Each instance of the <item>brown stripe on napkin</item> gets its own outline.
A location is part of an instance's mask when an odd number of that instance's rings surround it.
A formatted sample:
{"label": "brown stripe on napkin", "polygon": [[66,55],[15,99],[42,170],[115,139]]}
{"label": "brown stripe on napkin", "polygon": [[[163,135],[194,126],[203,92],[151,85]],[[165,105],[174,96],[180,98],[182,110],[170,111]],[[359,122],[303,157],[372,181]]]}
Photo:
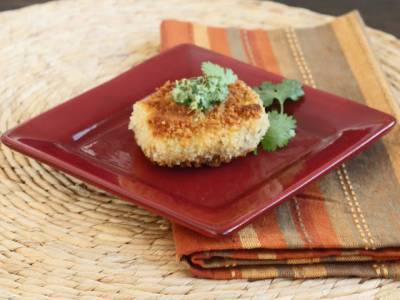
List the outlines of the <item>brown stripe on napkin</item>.
{"label": "brown stripe on napkin", "polygon": [[[220,239],[207,238],[175,224],[174,233],[177,255],[188,262],[191,271],[197,276],[220,279],[233,278],[271,278],[275,277],[308,278],[332,276],[352,276],[400,278],[400,264],[400,160],[399,125],[393,131],[364,152],[308,187],[305,191],[259,218],[254,222],[231,236]],[[181,43],[193,43],[236,58],[265,69],[365,104],[399,117],[399,108],[391,96],[387,84],[368,44],[364,31],[364,24],[356,11],[338,18],[327,24],[318,27],[303,29],[286,28],[272,31],[209,27],[187,22],[168,20],[161,24],[161,48],[166,49]]]}

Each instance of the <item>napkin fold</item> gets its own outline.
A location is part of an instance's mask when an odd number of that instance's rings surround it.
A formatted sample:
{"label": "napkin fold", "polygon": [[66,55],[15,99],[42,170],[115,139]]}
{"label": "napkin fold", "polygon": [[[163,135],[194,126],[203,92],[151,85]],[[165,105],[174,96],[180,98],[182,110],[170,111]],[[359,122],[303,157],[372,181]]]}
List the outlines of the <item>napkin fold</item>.
{"label": "napkin fold", "polygon": [[[311,185],[300,194],[259,218],[254,222],[231,236],[219,239],[205,237],[179,225],[173,225],[177,256],[187,262],[193,274],[200,277],[219,279],[241,278],[254,279],[282,277],[295,278],[309,278],[335,276],[350,276],[400,278],[400,143],[399,126],[396,126],[389,134],[362,153]],[[357,12],[352,12],[321,26],[303,29],[286,28],[268,31],[259,29],[219,28],[173,20],[164,20],[161,25],[161,49],[163,50],[181,43],[191,43],[228,55],[286,77],[299,80],[307,84],[345,97],[399,117],[399,107],[390,94],[388,86],[368,43],[364,30],[364,24]],[[321,115],[331,113],[322,110]]]}

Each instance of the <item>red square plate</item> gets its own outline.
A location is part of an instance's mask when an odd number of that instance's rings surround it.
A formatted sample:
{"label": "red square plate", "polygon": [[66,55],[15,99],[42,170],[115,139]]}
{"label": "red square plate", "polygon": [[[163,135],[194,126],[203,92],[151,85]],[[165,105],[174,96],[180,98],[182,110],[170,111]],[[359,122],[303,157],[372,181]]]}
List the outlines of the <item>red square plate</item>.
{"label": "red square plate", "polygon": [[133,102],[141,99],[152,92],[166,81],[199,75],[201,62],[208,60],[233,69],[240,78],[252,86],[257,85],[266,80],[275,82],[280,81],[281,77],[222,55],[191,45],[181,45],[151,58],[114,79],[93,89],[22,124],[4,134],[1,139],[5,144],[14,149],[81,179],[183,225],[210,236],[220,236],[228,234],[249,222],[257,216],[288,199],[309,183],[330,170],[380,136],[395,124],[395,119],[389,115],[334,95],[305,86],[305,95],[302,100],[288,105],[288,112],[294,114],[298,123],[297,135],[285,149],[270,153],[262,151],[256,156],[252,154],[216,168],[166,168],[156,166],[149,162],[135,143],[132,133],[127,128]]}

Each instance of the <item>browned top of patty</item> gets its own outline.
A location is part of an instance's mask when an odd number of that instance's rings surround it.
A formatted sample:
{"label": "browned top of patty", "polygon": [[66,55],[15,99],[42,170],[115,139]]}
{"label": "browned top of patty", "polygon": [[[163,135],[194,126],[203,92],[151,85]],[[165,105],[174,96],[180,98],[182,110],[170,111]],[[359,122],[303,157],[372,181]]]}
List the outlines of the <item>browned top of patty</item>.
{"label": "browned top of patty", "polygon": [[191,110],[188,106],[176,103],[172,98],[171,92],[174,87],[174,83],[168,81],[154,93],[145,99],[145,105],[149,112],[148,124],[155,136],[162,137],[175,137],[182,138],[189,137],[200,131],[209,130],[218,130],[224,127],[230,127],[235,125],[239,125],[244,121],[260,118],[263,109],[259,101],[257,94],[250,89],[243,81],[238,80],[229,86],[229,94],[227,100],[206,112],[199,112]]}

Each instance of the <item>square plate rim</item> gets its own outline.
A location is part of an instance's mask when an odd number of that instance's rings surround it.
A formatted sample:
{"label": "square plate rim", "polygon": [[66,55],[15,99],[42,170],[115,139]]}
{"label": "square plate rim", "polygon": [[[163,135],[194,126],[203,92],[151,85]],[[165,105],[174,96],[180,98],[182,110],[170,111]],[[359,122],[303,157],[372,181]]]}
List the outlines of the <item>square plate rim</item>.
{"label": "square plate rim", "polygon": [[[349,145],[344,152],[335,159],[326,162],[320,166],[315,171],[296,181],[289,192],[282,191],[277,199],[270,205],[256,212],[249,213],[241,218],[240,222],[233,220],[221,225],[211,226],[205,223],[194,221],[189,222],[176,216],[170,209],[161,208],[154,206],[148,206],[145,202],[123,193],[124,190],[112,184],[105,180],[58,158],[20,141],[14,135],[22,127],[32,122],[35,122],[37,118],[50,113],[57,109],[61,109],[65,105],[71,105],[72,101],[80,101],[77,98],[110,82],[122,76],[148,61],[161,55],[181,49],[191,51],[191,49],[200,49],[215,55],[226,57],[232,60],[236,60],[242,64],[247,64],[238,60],[192,44],[181,44],[151,57],[110,79],[79,94],[74,97],[43,112],[34,117],[27,120],[10,129],[3,133],[0,139],[7,146],[21,153],[53,167],[102,189],[112,194],[123,198],[131,203],[135,203],[144,208],[158,215],[162,215],[167,218],[208,236],[217,237],[226,236],[247,224],[252,220],[266,211],[281,203],[303,189],[308,184],[316,180],[336,167],[341,163],[357,154],[366,147],[384,134],[396,124],[396,120],[393,116],[378,110],[331,93],[311,87],[305,84],[308,88],[322,92],[349,101],[349,104],[354,104],[364,106],[373,111],[386,115],[388,121],[385,126],[382,126],[365,140],[359,140],[355,143]],[[284,78],[283,76],[271,73],[258,67],[251,66],[266,73],[275,75],[280,78]]]}

